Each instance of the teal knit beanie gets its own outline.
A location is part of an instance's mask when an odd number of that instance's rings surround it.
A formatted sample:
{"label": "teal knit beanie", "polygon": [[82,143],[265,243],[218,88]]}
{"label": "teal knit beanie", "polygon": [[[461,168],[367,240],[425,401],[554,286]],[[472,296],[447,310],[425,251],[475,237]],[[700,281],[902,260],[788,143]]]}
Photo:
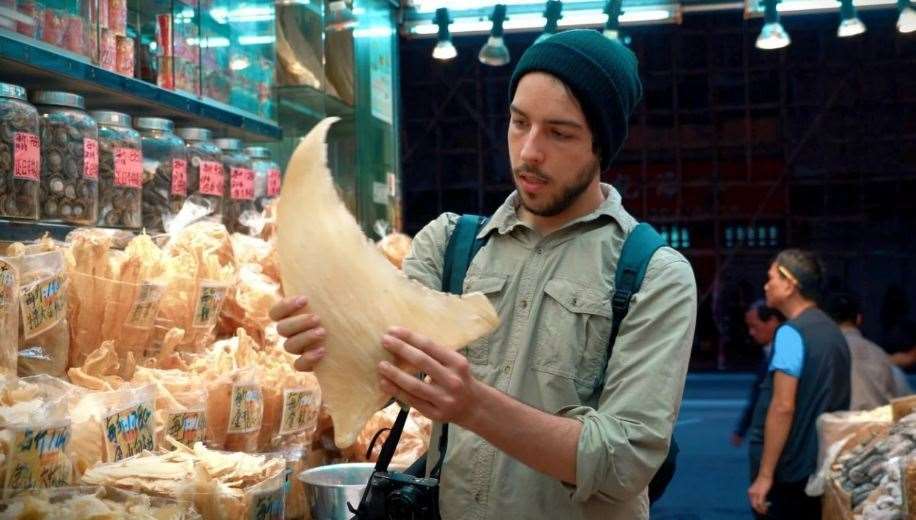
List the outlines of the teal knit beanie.
{"label": "teal knit beanie", "polygon": [[563,31],[529,47],[521,57],[512,75],[510,85],[510,100],[514,97],[520,79],[529,72],[542,71],[555,76],[568,86],[581,105],[600,152],[602,171],[606,171],[621,148],[627,135],[628,119],[642,96],[642,87],[637,70],[638,62],[634,54],[620,42],[607,38],[595,30],[580,29]]}

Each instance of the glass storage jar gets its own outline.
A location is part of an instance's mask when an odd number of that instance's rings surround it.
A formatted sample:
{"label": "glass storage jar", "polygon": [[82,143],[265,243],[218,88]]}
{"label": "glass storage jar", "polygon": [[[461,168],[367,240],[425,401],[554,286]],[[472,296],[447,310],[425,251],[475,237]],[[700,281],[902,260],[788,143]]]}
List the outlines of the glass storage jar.
{"label": "glass storage jar", "polygon": [[163,232],[165,224],[179,212],[187,196],[187,152],[184,141],[174,133],[174,123],[169,119],[150,117],[135,118],[135,127],[140,131],[143,159],[143,189],[142,193],[143,227],[149,232]]}
{"label": "glass storage jar", "polygon": [[215,144],[223,151],[222,162],[224,167],[225,177],[224,192],[227,196],[223,206],[223,223],[230,232],[248,232],[248,227],[244,224],[254,211],[254,172],[252,168],[251,159],[242,151],[242,143],[239,139],[231,138],[215,139]]}
{"label": "glass storage jar", "polygon": [[255,209],[260,212],[280,195],[281,183],[281,175],[279,165],[271,159],[271,153],[268,148],[260,146],[252,146],[245,148],[246,154],[252,159],[252,168],[255,173]]}
{"label": "glass storage jar", "polygon": [[95,224],[98,216],[98,193],[99,159],[98,127],[96,122],[85,110],[85,102],[83,96],[63,91],[35,91],[31,97],[41,116],[41,140],[42,170],[40,200],[40,211],[42,220],[67,222],[79,224]]}
{"label": "glass storage jar", "polygon": [[0,83],[0,216],[35,220],[39,217],[39,191],[41,168],[39,133],[40,127],[38,111],[27,101],[25,89],[16,85]]}
{"label": "glass storage jar", "polygon": [[188,159],[188,177],[187,188],[189,195],[196,196],[197,202],[204,200],[210,202],[212,216],[221,216],[224,194],[224,173],[222,161],[222,153],[218,146],[212,142],[212,133],[209,129],[189,127],[177,129],[177,133],[186,143]]}
{"label": "glass storage jar", "polygon": [[131,127],[131,118],[127,114],[111,111],[94,111],[89,114],[95,118],[99,126],[100,170],[98,226],[139,229],[142,223],[141,193],[143,176],[141,142],[140,133]]}

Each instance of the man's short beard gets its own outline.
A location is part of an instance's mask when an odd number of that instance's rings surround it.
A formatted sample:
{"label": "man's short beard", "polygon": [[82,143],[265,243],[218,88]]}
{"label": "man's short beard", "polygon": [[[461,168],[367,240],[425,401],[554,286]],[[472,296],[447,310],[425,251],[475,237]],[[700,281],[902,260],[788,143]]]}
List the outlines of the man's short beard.
{"label": "man's short beard", "polygon": [[525,197],[518,185],[517,177],[522,173],[530,173],[543,178],[548,178],[538,168],[525,165],[513,169],[513,177],[520,195],[519,199],[523,207],[532,214],[542,217],[553,217],[560,214],[571,206],[579,196],[585,192],[599,170],[597,159],[590,164],[580,170],[574,178],[572,184],[564,187],[560,195],[546,202],[546,206],[538,207],[533,207],[526,202]]}

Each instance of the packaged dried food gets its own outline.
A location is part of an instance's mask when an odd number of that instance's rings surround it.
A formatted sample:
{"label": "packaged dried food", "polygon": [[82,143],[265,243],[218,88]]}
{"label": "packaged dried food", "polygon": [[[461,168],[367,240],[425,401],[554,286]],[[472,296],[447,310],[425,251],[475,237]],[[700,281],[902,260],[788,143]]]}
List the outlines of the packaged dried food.
{"label": "packaged dried food", "polygon": [[38,111],[27,102],[25,88],[0,82],[0,216],[28,219],[37,219],[39,215],[39,187],[41,172],[41,161],[39,135],[40,129]]}
{"label": "packaged dried food", "polygon": [[180,210],[188,194],[188,171],[187,152],[184,141],[173,132],[174,125],[170,119],[143,117],[135,119],[135,126],[140,131],[143,156],[144,179],[142,200],[143,208],[143,225],[146,230],[152,232],[161,232],[165,230],[165,223],[170,221]]}
{"label": "packaged dried food", "polygon": [[120,520],[197,520],[201,517],[193,508],[191,504],[181,504],[174,500],[124,491],[113,488],[89,486],[59,488],[50,490],[35,490],[19,495],[12,499],[0,503],[0,517],[10,520],[48,520],[66,518]]}
{"label": "packaged dried food", "polygon": [[42,220],[87,224],[95,223],[98,215],[99,133],[95,120],[84,110],[85,102],[83,96],[61,91],[36,91],[32,97],[41,115],[41,141],[42,163],[40,206]]}
{"label": "packaged dried food", "polygon": [[141,194],[143,179],[142,155],[140,134],[132,128],[130,116],[124,113],[109,111],[92,111],[91,115],[99,125],[100,170],[99,203],[99,213],[97,222],[98,226],[139,229],[142,224]]}
{"label": "packaged dried food", "polygon": [[248,367],[230,371],[208,382],[207,424],[207,445],[213,448],[231,451],[253,452],[257,451],[259,433],[261,429],[264,409],[264,401],[256,367]]}
{"label": "packaged dried food", "polygon": [[249,230],[247,222],[258,216],[255,212],[254,200],[255,196],[255,176],[250,159],[242,150],[242,144],[239,139],[229,138],[215,139],[215,143],[222,151],[222,161],[225,178],[224,185],[224,193],[226,197],[223,204],[223,223],[230,232],[245,232]]}
{"label": "packaged dried food", "polygon": [[185,140],[188,152],[188,195],[198,195],[200,199],[209,202],[211,215],[221,216],[224,197],[225,174],[222,161],[222,153],[218,146],[212,142],[212,131],[202,128],[179,128],[176,133]]}

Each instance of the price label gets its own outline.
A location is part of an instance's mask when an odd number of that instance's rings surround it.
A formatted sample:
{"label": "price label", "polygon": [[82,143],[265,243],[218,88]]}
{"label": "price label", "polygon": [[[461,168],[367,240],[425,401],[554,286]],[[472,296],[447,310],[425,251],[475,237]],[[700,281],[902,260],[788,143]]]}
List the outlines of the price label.
{"label": "price label", "polygon": [[230,167],[230,195],[233,200],[254,200],[254,171],[248,168]]}
{"label": "price label", "polygon": [[183,159],[172,159],[172,166],[171,194],[176,196],[187,197],[187,161]]}
{"label": "price label", "polygon": [[153,412],[150,406],[145,403],[141,403],[106,417],[103,425],[104,429],[107,458],[107,462],[116,462],[126,458],[140,454],[145,450],[151,451],[155,448],[154,441]]}
{"label": "price label", "polygon": [[22,132],[16,132],[14,135],[14,161],[14,178],[35,181],[39,181],[40,177],[40,148],[38,135]]}
{"label": "price label", "polygon": [[281,187],[281,175],[279,169],[270,169],[268,172],[268,176],[267,195],[270,197],[275,197],[280,195]]}
{"label": "price label", "polygon": [[234,385],[232,389],[229,422],[227,432],[231,434],[236,433],[247,433],[257,431],[261,428],[261,424],[263,413],[263,397],[259,385]]}
{"label": "price label", "polygon": [[224,180],[223,167],[221,163],[213,161],[200,161],[199,170],[199,192],[204,195],[223,196],[224,188]]}
{"label": "price label", "polygon": [[250,510],[250,520],[283,520],[285,517],[285,507],[284,486],[277,486],[276,489],[255,494],[252,499]]}
{"label": "price label", "polygon": [[188,446],[192,446],[196,442],[203,441],[206,427],[205,412],[201,411],[195,411],[191,412],[178,412],[168,414],[166,424],[166,435],[170,436],[176,440]]}
{"label": "price label", "polygon": [[61,273],[27,285],[20,289],[20,302],[24,335],[24,339],[29,339],[46,331],[56,325],[64,315],[66,304],[64,293],[65,275]]}
{"label": "price label", "polygon": [[98,178],[99,166],[99,154],[98,141],[94,139],[84,138],[84,176],[86,179],[97,180]]}
{"label": "price label", "polygon": [[22,490],[37,488],[50,488],[71,486],[72,467],[66,455],[71,437],[71,425],[63,426],[41,429],[28,429],[16,430],[10,449],[5,490],[6,496],[11,496]]}
{"label": "price label", "polygon": [[131,148],[116,148],[114,152],[114,163],[115,185],[119,186],[133,188],[142,188],[142,155],[140,150]]}
{"label": "price label", "polygon": [[125,325],[141,329],[150,329],[154,324],[162,297],[165,291],[165,286],[148,282],[143,282],[139,289],[138,294],[129,312]]}
{"label": "price label", "polygon": [[315,424],[310,424],[310,419],[315,418],[316,406],[314,393],[301,388],[299,389],[288,389],[284,391],[283,409],[279,432],[280,435],[284,435],[304,431]]}
{"label": "price label", "polygon": [[198,299],[193,322],[193,327],[208,327],[213,325],[218,317],[220,312],[222,303],[225,298],[228,286],[205,281],[201,283]]}
{"label": "price label", "polygon": [[[4,315],[10,312],[15,312],[15,308],[11,311],[8,307],[14,305],[16,294],[16,289],[18,285],[18,273],[14,266],[4,260],[0,260],[0,315]],[[12,322],[15,326],[16,321]]]}

